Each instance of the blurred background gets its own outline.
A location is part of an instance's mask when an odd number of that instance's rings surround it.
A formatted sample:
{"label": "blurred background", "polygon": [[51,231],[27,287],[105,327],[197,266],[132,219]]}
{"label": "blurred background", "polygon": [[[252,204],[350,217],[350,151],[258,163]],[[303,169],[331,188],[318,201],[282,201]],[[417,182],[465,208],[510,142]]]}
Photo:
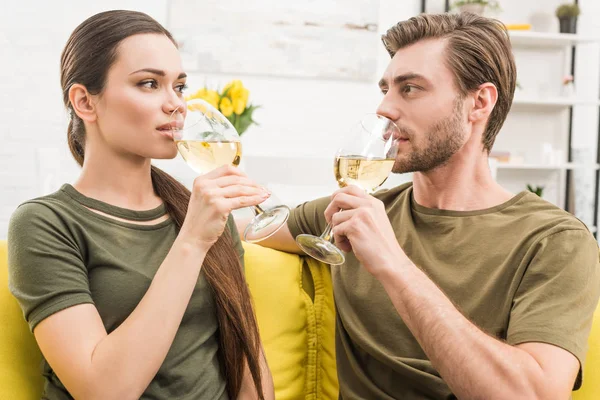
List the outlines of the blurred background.
{"label": "blurred background", "polygon": [[[69,154],[66,138],[67,116],[62,106],[59,72],[60,53],[71,31],[88,16],[108,9],[131,9],[147,13],[167,27],[178,41],[188,77],[188,96],[204,89],[219,91],[232,80],[239,80],[249,92],[248,104],[261,106],[252,113],[258,124],[251,124],[241,135],[243,146],[242,168],[255,179],[269,186],[281,201],[291,206],[330,193],[337,188],[333,173],[333,157],[346,132],[364,113],[374,112],[381,98],[377,84],[389,60],[379,36],[395,23],[423,12],[458,11],[462,3],[442,0],[308,0],[301,2],[282,0],[109,0],[101,2],[66,0],[52,2],[25,0],[2,3],[0,34],[0,240],[5,238],[9,216],[22,201],[56,191],[63,183],[75,181],[80,170]],[[572,8],[559,8],[565,0],[467,0],[462,6],[502,20],[509,27],[518,69],[518,86],[513,107],[496,143],[490,164],[494,177],[511,191],[531,190],[580,217],[594,233],[598,222],[598,161],[600,66],[600,0],[579,0],[575,33]],[[156,160],[157,164],[189,186],[195,175],[179,157],[174,160]],[[410,174],[391,176],[385,184],[386,188],[412,179]]]}

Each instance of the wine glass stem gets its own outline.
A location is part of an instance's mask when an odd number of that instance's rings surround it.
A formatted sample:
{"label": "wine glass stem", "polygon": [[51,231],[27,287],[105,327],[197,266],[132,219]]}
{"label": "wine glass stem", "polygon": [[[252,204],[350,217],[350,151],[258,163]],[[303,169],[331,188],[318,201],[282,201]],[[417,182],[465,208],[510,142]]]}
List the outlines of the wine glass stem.
{"label": "wine glass stem", "polygon": [[262,214],[264,211],[260,206],[256,205],[252,207],[253,213],[254,211],[255,216]]}
{"label": "wine glass stem", "polygon": [[331,234],[332,228],[331,224],[328,224],[326,228],[320,237],[325,240],[329,242],[333,242],[333,235]]}

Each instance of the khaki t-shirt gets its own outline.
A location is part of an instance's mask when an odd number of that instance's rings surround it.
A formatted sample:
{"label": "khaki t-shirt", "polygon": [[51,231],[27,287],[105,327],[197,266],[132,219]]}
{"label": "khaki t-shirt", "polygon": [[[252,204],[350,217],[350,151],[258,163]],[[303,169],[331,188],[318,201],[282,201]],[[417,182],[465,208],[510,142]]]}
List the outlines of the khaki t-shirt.
{"label": "khaki t-shirt", "polygon": [[[408,184],[374,194],[383,202],[399,243],[410,259],[432,279],[467,318],[490,335],[513,345],[525,342],[549,343],[571,352],[583,364],[593,315],[600,292],[600,277],[598,244],[583,223],[570,214],[528,192],[521,192],[505,203],[486,210],[461,212],[426,208],[414,202],[412,184]],[[337,361],[341,397],[349,399],[451,399],[455,398],[397,312],[380,283],[362,267],[353,254],[348,253],[344,265],[331,267],[337,316],[336,343]],[[323,213],[330,200],[323,198],[302,205],[292,211],[288,225],[293,236],[303,233],[320,234],[327,225]],[[576,389],[581,383],[581,371],[576,383]]]}
{"label": "khaki t-shirt", "polygon": [[[84,196],[69,185],[65,185],[54,194],[26,202],[15,211],[10,221],[8,239],[9,288],[19,302],[32,331],[40,321],[61,310],[79,304],[90,303],[95,305],[109,334],[130,315],[146,292],[157,270],[169,251],[178,233],[177,227],[172,219],[149,225],[124,222],[93,212],[91,208],[112,216],[131,221],[152,221],[166,214],[164,205],[149,211],[133,211],[113,206]],[[141,398],[148,399],[227,399],[225,381],[220,371],[218,356],[218,327],[214,298],[205,278],[201,273],[172,345],[161,367]],[[51,400],[72,399],[48,363],[44,359],[42,367],[46,380],[44,398]],[[231,216],[228,223],[241,262],[243,262],[243,250]],[[68,329],[81,329],[75,325]]]}

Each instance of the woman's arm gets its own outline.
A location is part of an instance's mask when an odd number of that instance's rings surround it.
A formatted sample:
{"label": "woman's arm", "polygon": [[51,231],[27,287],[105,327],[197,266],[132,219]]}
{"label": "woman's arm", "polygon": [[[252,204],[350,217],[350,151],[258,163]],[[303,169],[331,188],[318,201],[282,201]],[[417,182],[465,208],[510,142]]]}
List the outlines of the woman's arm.
{"label": "woman's arm", "polygon": [[96,307],[90,304],[77,305],[56,313],[39,323],[34,332],[38,344],[46,359],[72,396],[77,399],[138,399],[157,372],[165,358],[176,333],[196,283],[202,262],[207,251],[184,243],[175,243],[157,273],[147,292],[131,315],[114,331],[108,336]]}
{"label": "woman's arm", "polygon": [[[264,351],[261,346],[261,357],[260,362],[262,378],[261,380],[264,398],[266,400],[273,400],[275,399],[273,379],[264,354]],[[257,390],[255,386],[248,366],[246,364],[241,388],[238,396],[238,400],[253,400],[258,399]]]}

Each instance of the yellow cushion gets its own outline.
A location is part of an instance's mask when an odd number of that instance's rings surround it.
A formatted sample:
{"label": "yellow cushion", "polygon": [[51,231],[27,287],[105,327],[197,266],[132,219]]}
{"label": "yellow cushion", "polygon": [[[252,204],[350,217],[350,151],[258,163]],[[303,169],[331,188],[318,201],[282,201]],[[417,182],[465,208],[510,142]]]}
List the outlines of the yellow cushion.
{"label": "yellow cushion", "polygon": [[338,399],[339,388],[337,376],[335,352],[335,312],[331,276],[329,267],[311,258],[304,258],[305,264],[308,268],[313,281],[314,299],[313,303],[309,308],[308,328],[309,338],[308,349],[309,359],[307,377],[306,399]]}
{"label": "yellow cushion", "polygon": [[252,294],[262,342],[270,369],[273,375],[277,399],[303,399],[306,370],[306,351],[307,335],[306,324],[308,312],[306,302],[307,295],[300,287],[302,262],[299,256],[276,251],[247,243],[243,243],[245,251],[245,275]]}
{"label": "yellow cushion", "polygon": [[589,348],[586,357],[583,373],[583,384],[580,389],[572,393],[572,400],[597,400],[600,396],[600,304],[595,311],[593,324],[588,342]]}
{"label": "yellow cushion", "polygon": [[[277,399],[338,399],[338,386],[335,365],[334,336],[334,314],[332,288],[329,268],[325,265],[290,254],[243,242],[245,250],[245,268],[246,278],[252,294],[262,342],[273,377]],[[303,288],[302,273],[304,268],[309,268],[314,287],[314,302]]]}
{"label": "yellow cushion", "polygon": [[7,250],[5,241],[0,241],[0,399],[23,400],[39,400],[42,392],[43,382],[40,365],[41,361],[41,354],[31,333],[25,321],[20,307],[8,289],[7,278]]}

